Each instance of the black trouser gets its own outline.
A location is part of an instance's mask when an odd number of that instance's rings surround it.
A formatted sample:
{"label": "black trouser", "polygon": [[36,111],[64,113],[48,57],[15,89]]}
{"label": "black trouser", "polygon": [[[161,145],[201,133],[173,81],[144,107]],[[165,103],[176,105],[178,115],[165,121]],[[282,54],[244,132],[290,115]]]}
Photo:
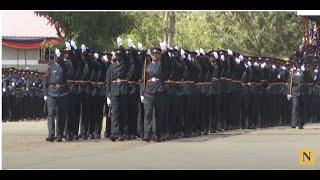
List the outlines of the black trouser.
{"label": "black trouser", "polygon": [[96,109],[94,109],[94,115],[93,117],[95,118],[94,123],[95,121],[94,126],[94,133],[95,135],[100,137],[101,135],[103,119],[103,112],[105,101],[105,97],[97,96],[95,96],[96,100],[96,106],[95,104]]}
{"label": "black trouser", "polygon": [[74,105],[75,95],[72,93],[70,93],[69,96],[68,101],[66,102],[69,109],[69,111],[67,113],[66,123],[65,128],[65,132],[64,132],[67,138],[68,137],[72,137],[73,135],[73,126],[75,119],[74,112],[73,108],[74,110]]}
{"label": "black trouser", "polygon": [[190,129],[191,133],[194,133],[195,131],[196,114],[196,110],[197,106],[196,101],[197,103],[197,96],[195,92],[193,92],[189,95],[190,97],[191,103],[190,118]]}
{"label": "black trouser", "polygon": [[106,101],[104,104],[106,117],[106,125],[104,135],[105,138],[110,137],[111,133],[111,108],[107,105]]}
{"label": "black trouser", "polygon": [[157,136],[159,139],[161,136],[161,124],[162,124],[160,116],[161,94],[162,95],[161,93],[152,94],[150,93],[146,93],[144,96],[145,100],[144,101],[144,108],[145,112],[144,121],[144,138],[150,138],[153,136]]}
{"label": "black trouser", "polygon": [[311,110],[309,111],[311,111],[311,115],[310,122],[312,123],[316,121],[316,115],[317,111],[316,113],[318,107],[316,102],[317,100],[317,96],[316,98],[315,94],[312,94],[312,96],[310,104],[311,104],[310,106]]}
{"label": "black trouser", "polygon": [[201,93],[201,98],[200,103],[201,101],[200,107],[201,105],[200,109],[201,113],[200,119],[201,117],[200,127],[201,131],[205,132],[203,133],[208,133],[209,131],[209,126],[210,122],[209,115],[209,109],[211,109],[209,101],[209,96],[207,96],[204,92],[202,95]]}
{"label": "black trouser", "polygon": [[[163,113],[162,128],[162,134],[167,136],[171,133],[172,129],[172,116],[170,108],[171,108],[173,99],[172,100],[172,95],[165,93],[163,93],[162,98],[163,99],[161,105],[162,105]],[[144,111],[145,113],[145,108]]]}
{"label": "black trouser", "polygon": [[68,104],[69,108],[67,121],[66,126],[66,135],[71,136],[78,136],[80,118],[81,108],[81,102],[80,95],[78,94],[70,94],[69,96],[69,100]]}
{"label": "black trouser", "polygon": [[73,110],[74,117],[73,130],[73,134],[74,136],[78,136],[79,132],[79,128],[81,113],[81,101],[82,95],[80,94],[75,94],[74,99],[74,106],[72,112]]}
{"label": "black trouser", "polygon": [[302,102],[302,118],[304,122],[309,122],[310,116],[310,106],[309,106],[311,102],[311,99],[309,94],[305,95],[303,95],[301,96],[302,100],[301,98]]}
{"label": "black trouser", "polygon": [[137,128],[137,132],[140,138],[143,138],[144,128],[144,105],[139,98],[138,107],[138,113]]}
{"label": "black trouser", "polygon": [[249,103],[250,103],[249,99],[249,95],[246,93],[244,94],[242,94],[241,109],[241,128],[244,129],[248,129],[249,127]]}
{"label": "black trouser", "polygon": [[296,126],[303,127],[304,123],[305,122],[303,117],[301,116],[303,115],[302,112],[302,108],[304,104],[303,103],[302,96],[294,96],[293,94],[292,99],[292,109],[291,124],[292,126]]}
{"label": "black trouser", "polygon": [[274,126],[278,126],[280,122],[281,112],[280,110],[281,106],[281,94],[275,94],[274,97],[273,105],[274,107],[274,122],[271,124]]}
{"label": "black trouser", "polygon": [[184,133],[190,135],[191,131],[192,123],[191,125],[192,121],[192,101],[191,94],[187,95],[183,95],[182,99],[183,111],[184,128]]}
{"label": "black trouser", "polygon": [[[193,132],[197,132],[200,133],[200,129],[201,115],[201,106],[200,108],[201,104],[200,105],[201,101],[201,96],[200,92],[195,92],[194,103],[194,110],[195,108],[194,112],[193,125]],[[198,91],[197,89],[196,91]]]}
{"label": "black trouser", "polygon": [[127,134],[127,95],[120,95],[118,96],[111,96],[111,136],[115,137],[119,137]]}
{"label": "black trouser", "polygon": [[17,102],[16,107],[17,108],[13,111],[16,111],[17,119],[17,120],[21,120],[22,119],[24,115],[23,108],[23,97],[19,95],[19,96],[16,97],[16,104]]}
{"label": "black trouser", "polygon": [[[182,95],[178,94],[177,96],[176,94],[176,100],[175,104],[176,108],[176,119],[175,124],[176,128],[175,128],[177,133],[179,133],[183,132],[183,123],[182,114],[183,108],[182,99]],[[161,114],[160,115],[161,117]]]}
{"label": "black trouser", "polygon": [[230,104],[231,126],[232,129],[236,129],[240,128],[240,124],[241,104],[241,93],[239,92],[235,92],[230,93],[230,100],[231,98]]}
{"label": "black trouser", "polygon": [[[101,130],[99,131],[101,128],[102,124],[101,113],[103,112],[102,109],[102,101],[105,99],[95,95],[93,96],[91,95],[88,101],[87,106],[87,110],[88,128],[88,134],[91,135],[95,135],[95,133],[96,133],[101,133]],[[97,132],[96,131],[97,129]]]}
{"label": "black trouser", "polygon": [[249,119],[248,117],[249,123],[249,128],[256,128],[258,124],[259,112],[259,96],[258,94],[250,93],[249,96]]}
{"label": "black trouser", "polygon": [[[171,94],[167,94],[166,97],[166,101],[164,107],[165,105],[165,112],[166,114],[164,118],[165,118],[165,120],[164,124],[168,125],[166,126],[169,134],[174,134],[176,130],[175,128],[176,126],[176,116],[177,114],[176,109],[177,107],[175,106],[177,101],[176,96]],[[146,113],[146,109],[145,109],[145,113]],[[144,106],[145,108],[146,108],[146,106]]]}
{"label": "black trouser", "polygon": [[2,96],[2,114],[3,112],[2,117],[2,121],[4,121],[8,120],[10,112],[9,111],[10,109],[9,108],[10,104],[9,97],[8,95],[3,93]]}
{"label": "black trouser", "polygon": [[221,114],[220,125],[219,127],[224,130],[225,129],[227,129],[229,125],[230,121],[229,120],[229,114],[228,101],[229,97],[228,99],[228,94],[226,92],[222,92],[221,95]]}
{"label": "black trouser", "polygon": [[[68,99],[68,95],[60,97],[54,97],[48,96],[47,101],[48,115],[47,119],[48,125],[49,137],[53,137],[56,134],[58,138],[61,138],[63,136],[63,132],[65,128],[65,124],[68,110],[68,105],[67,103]],[[56,119],[56,124],[55,122]],[[56,131],[55,129],[56,127]]]}
{"label": "black trouser", "polygon": [[128,97],[128,129],[128,133],[131,137],[131,135],[136,136],[137,134],[137,125],[139,109],[140,98],[138,93],[133,93],[135,94],[129,94]]}
{"label": "black trouser", "polygon": [[260,105],[259,103],[260,109],[260,127],[262,128],[267,127],[268,111],[268,103],[267,94],[264,92],[263,91],[260,95]]}
{"label": "black trouser", "polygon": [[81,136],[86,137],[87,137],[88,133],[88,124],[89,122],[88,117],[87,106],[90,96],[88,94],[84,93],[80,95],[81,112],[81,121],[80,126],[81,124],[80,129],[81,129],[80,132]]}

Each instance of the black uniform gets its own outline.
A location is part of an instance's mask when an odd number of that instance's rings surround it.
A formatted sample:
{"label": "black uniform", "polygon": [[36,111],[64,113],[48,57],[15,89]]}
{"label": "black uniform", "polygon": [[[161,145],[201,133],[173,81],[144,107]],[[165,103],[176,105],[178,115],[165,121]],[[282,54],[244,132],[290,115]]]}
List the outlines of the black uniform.
{"label": "black uniform", "polygon": [[161,128],[160,111],[160,106],[161,96],[163,92],[164,89],[163,84],[163,78],[161,72],[162,59],[156,62],[151,62],[147,65],[146,70],[146,85],[144,91],[141,91],[141,92],[145,99],[144,100],[144,109],[145,113],[144,120],[144,140],[149,141],[153,136],[157,141],[161,141]]}
{"label": "black uniform", "polygon": [[111,99],[111,139],[114,140],[118,138],[123,141],[125,135],[128,133],[126,128],[127,122],[127,104],[128,86],[127,77],[128,63],[127,59],[123,55],[124,52],[120,51],[117,55],[115,61],[110,66],[107,71],[106,80],[107,78],[106,96]]}
{"label": "black uniform", "polygon": [[128,111],[128,124],[127,122],[128,128],[128,135],[130,139],[134,138],[138,135],[137,130],[138,114],[140,102],[140,86],[139,81],[141,77],[142,64],[142,60],[138,58],[138,51],[132,48],[131,49],[127,51],[127,55],[129,64],[128,72],[127,77],[128,75]]}
{"label": "black uniform", "polygon": [[[45,96],[48,96],[47,101],[48,115],[47,120],[48,118],[48,123],[49,139],[57,135],[57,141],[61,141],[63,133],[65,126],[66,118],[68,110],[67,102],[67,98],[69,91],[66,85],[67,78],[67,74],[65,64],[61,58],[58,58],[55,62],[51,63],[48,67],[46,81],[44,81],[44,85],[43,92]],[[56,119],[56,124],[55,122]]]}
{"label": "black uniform", "polygon": [[292,111],[291,122],[291,126],[294,127],[298,126],[302,128],[304,124],[304,118],[301,116],[303,115],[302,112],[303,103],[302,98],[302,91],[303,75],[301,71],[300,74],[296,73],[294,73],[292,80]]}
{"label": "black uniform", "polygon": [[232,59],[230,62],[231,80],[232,78],[230,98],[232,103],[230,103],[231,121],[231,128],[234,129],[239,129],[241,125],[242,125],[240,120],[241,114],[242,88],[241,79],[242,76],[245,71],[245,66],[243,62],[243,61],[238,64]]}

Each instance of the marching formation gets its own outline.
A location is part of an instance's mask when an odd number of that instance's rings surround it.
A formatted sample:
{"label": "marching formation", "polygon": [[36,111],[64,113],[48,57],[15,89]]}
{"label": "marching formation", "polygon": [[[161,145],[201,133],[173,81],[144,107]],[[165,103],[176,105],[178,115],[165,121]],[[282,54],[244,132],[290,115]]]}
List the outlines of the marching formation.
{"label": "marching formation", "polygon": [[[319,122],[320,112],[317,108],[320,104],[320,83],[317,63],[311,64],[303,61],[287,62],[275,58],[246,56],[230,50],[215,50],[205,53],[203,49],[190,51],[176,47],[168,48],[165,42],[160,42],[160,48],[143,49],[141,42],[136,45],[129,39],[127,49],[123,46],[121,38],[117,38],[118,46],[112,53],[94,51],[82,44],[79,49],[74,41],[66,42],[66,49],[62,50],[56,49],[55,61],[48,66],[48,70],[43,81],[43,97],[47,105],[48,113],[48,127],[49,135],[46,140],[61,142],[64,136],[67,141],[93,139],[100,139],[101,135],[104,113],[106,117],[106,129],[103,137],[121,141],[140,138],[148,142],[152,140],[159,142],[182,137],[191,137],[235,129],[249,129],[262,128],[282,125],[302,128],[305,122]],[[10,87],[11,82],[10,77],[7,83]]]}
{"label": "marching formation", "polygon": [[21,70],[13,68],[6,68],[2,70],[2,121],[12,121],[42,119],[45,117],[44,109],[43,92],[42,90],[43,86],[44,77],[43,76],[44,73],[27,69],[25,70],[21,69]]}

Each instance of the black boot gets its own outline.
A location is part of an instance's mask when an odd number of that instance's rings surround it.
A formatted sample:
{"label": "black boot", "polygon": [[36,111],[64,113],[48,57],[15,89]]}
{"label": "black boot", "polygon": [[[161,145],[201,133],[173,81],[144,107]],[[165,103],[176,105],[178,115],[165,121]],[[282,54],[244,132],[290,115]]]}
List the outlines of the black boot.
{"label": "black boot", "polygon": [[46,141],[52,142],[56,139],[52,136],[50,136],[46,138]]}

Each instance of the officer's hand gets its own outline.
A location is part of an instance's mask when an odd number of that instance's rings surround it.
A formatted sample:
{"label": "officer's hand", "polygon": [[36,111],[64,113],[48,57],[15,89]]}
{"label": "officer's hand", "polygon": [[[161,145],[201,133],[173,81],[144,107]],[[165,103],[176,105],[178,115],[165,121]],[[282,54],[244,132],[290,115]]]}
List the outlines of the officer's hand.
{"label": "officer's hand", "polygon": [[111,101],[109,97],[107,99],[107,104],[110,108],[111,106]]}
{"label": "officer's hand", "polygon": [[140,96],[141,102],[144,103],[144,96]]}
{"label": "officer's hand", "polygon": [[47,96],[44,96],[44,100],[46,101],[47,100]]}
{"label": "officer's hand", "polygon": [[6,92],[6,90],[7,89],[3,88],[3,92]]}
{"label": "officer's hand", "polygon": [[292,95],[290,94],[289,95],[288,93],[287,98],[289,101],[292,97]]}

